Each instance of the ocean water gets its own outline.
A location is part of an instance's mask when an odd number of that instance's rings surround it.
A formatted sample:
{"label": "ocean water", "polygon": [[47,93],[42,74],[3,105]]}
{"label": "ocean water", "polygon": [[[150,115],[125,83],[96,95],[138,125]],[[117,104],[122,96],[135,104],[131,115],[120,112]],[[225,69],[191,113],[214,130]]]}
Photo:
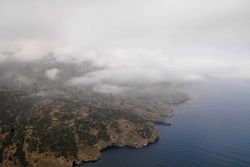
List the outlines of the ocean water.
{"label": "ocean water", "polygon": [[172,126],[157,126],[161,137],[159,141],[142,149],[120,148],[110,148],[102,153],[102,159],[96,162],[84,164],[83,166],[90,167],[212,167],[250,167],[250,83],[247,81],[217,81],[208,83],[200,83],[186,88],[185,91],[189,92],[193,99],[184,104],[174,107],[175,112],[175,116],[170,119]]}

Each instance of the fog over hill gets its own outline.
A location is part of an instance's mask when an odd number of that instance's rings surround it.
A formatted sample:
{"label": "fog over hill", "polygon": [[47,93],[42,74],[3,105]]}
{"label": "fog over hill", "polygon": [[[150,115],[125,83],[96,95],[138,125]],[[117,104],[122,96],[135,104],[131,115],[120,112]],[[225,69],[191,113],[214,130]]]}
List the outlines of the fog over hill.
{"label": "fog over hill", "polygon": [[[182,0],[175,1],[171,0],[147,1],[136,0],[132,1],[119,0],[97,1],[78,1],[71,2],[66,0],[44,1],[36,1],[28,0],[24,2],[19,2],[12,0],[0,0],[0,60],[12,59],[12,61],[33,61],[51,55],[59,62],[76,63],[88,62],[97,69],[86,72],[80,73],[68,82],[72,84],[96,85],[95,89],[103,91],[107,89],[119,92],[124,84],[136,85],[155,84],[166,82],[185,82],[200,81],[213,78],[234,78],[249,79],[250,67],[249,53],[250,5],[248,0],[224,0],[220,1],[192,0],[188,1]],[[57,75],[64,75],[54,67],[50,68],[47,74],[53,78]]]}
{"label": "fog over hill", "polygon": [[167,117],[173,116],[171,105],[186,102],[190,97],[183,90],[188,85],[201,82],[212,83],[222,80],[222,84],[235,80],[250,81],[250,0],[156,0],[73,0],[27,0],[23,1],[11,0],[0,0],[0,166],[13,166],[52,167],[63,166],[68,167],[88,161],[94,161],[100,159],[100,151],[111,146],[140,148],[159,140],[159,134],[154,124],[172,125],[168,121]]}

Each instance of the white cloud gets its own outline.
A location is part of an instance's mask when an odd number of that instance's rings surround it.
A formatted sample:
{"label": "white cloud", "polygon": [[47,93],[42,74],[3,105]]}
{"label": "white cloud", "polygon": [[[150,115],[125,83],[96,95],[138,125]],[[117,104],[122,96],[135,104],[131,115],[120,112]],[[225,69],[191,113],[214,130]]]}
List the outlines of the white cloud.
{"label": "white cloud", "polygon": [[[19,60],[30,60],[39,58],[51,51],[59,61],[72,62],[90,61],[104,69],[91,72],[82,76],[73,78],[71,82],[75,84],[115,84],[135,83],[142,84],[146,82],[150,84],[160,82],[176,80],[188,81],[193,80],[202,80],[213,77],[238,78],[250,78],[250,5],[250,0],[223,0],[219,1],[213,0],[161,0],[157,1],[123,0],[110,0],[104,1],[96,0],[78,1],[56,0],[52,2],[48,0],[40,1],[29,0],[22,2],[11,0],[0,0],[0,61],[11,56]],[[58,71],[54,69],[46,74],[50,79],[55,79]]]}
{"label": "white cloud", "polygon": [[51,69],[50,69],[46,71],[45,75],[51,80],[55,80],[57,78],[58,74],[58,73],[61,71],[55,68]]}

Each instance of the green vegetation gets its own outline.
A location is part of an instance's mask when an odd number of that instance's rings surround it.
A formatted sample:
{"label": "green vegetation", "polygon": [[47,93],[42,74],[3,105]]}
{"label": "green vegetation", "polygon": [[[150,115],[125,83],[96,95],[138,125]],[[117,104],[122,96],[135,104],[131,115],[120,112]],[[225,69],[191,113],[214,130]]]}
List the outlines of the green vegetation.
{"label": "green vegetation", "polygon": [[[61,97],[55,99],[51,97],[37,98],[24,97],[22,93],[14,92],[5,92],[0,91],[0,135],[1,139],[0,148],[0,165],[4,158],[4,151],[8,151],[9,146],[15,147],[15,152],[6,158],[17,166],[27,166],[28,163],[25,158],[25,151],[32,153],[44,153],[51,152],[55,153],[56,157],[63,157],[66,159],[76,159],[79,146],[84,147],[98,145],[100,142],[111,143],[111,138],[108,132],[108,128],[119,136],[119,134],[123,133],[117,121],[120,120],[127,120],[137,127],[135,133],[142,138],[147,138],[152,136],[152,129],[150,129],[149,122],[138,115],[124,109],[116,109],[111,106],[100,103],[102,107],[94,104],[106,97],[101,96],[95,99],[93,96],[86,100],[85,101],[78,97],[77,100],[72,100]],[[23,150],[25,144],[27,146],[27,150]]]}
{"label": "green vegetation", "polygon": [[77,152],[77,148],[75,140],[74,135],[71,129],[65,128],[58,126],[53,126],[53,127],[45,131],[41,131],[43,132],[39,135],[40,142],[38,146],[39,147],[39,151],[40,153],[48,151],[48,150],[56,152],[58,156],[63,156],[66,158],[68,158],[68,156],[76,156]]}

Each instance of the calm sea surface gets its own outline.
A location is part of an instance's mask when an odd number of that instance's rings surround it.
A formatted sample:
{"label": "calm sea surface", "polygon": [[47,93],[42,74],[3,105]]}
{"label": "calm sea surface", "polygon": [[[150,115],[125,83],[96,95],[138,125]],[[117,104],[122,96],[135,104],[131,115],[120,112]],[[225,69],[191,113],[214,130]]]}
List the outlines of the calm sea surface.
{"label": "calm sea surface", "polygon": [[89,163],[82,166],[87,167],[209,167],[213,166],[224,167],[250,167],[250,82],[244,81],[219,81],[208,84],[199,84],[191,86],[186,89],[194,99],[185,104],[174,107],[175,112],[175,116],[170,119],[172,126],[157,126],[161,136],[160,140],[156,143],[142,149],[116,148],[111,148],[106,151],[102,152],[102,159],[94,163]]}

